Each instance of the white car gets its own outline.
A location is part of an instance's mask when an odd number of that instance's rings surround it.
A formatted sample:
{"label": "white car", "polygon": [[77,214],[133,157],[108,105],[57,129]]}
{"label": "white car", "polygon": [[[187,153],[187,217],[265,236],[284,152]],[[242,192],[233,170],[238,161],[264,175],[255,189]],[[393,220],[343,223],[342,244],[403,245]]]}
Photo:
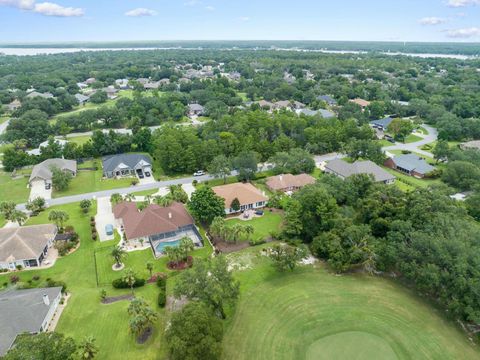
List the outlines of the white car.
{"label": "white car", "polygon": [[192,175],[195,176],[201,176],[205,175],[205,172],[203,170],[199,170],[197,171]]}

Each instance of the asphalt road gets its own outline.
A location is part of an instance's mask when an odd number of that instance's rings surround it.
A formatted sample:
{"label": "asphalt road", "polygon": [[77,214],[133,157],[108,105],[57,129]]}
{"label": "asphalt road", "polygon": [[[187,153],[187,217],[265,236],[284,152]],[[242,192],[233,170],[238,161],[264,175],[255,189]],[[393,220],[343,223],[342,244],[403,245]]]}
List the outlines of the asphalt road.
{"label": "asphalt road", "polygon": [[432,143],[432,142],[436,141],[438,137],[438,133],[436,129],[424,124],[423,127],[428,131],[428,135],[425,136],[422,140],[415,142],[406,144],[400,143],[396,143],[391,146],[387,146],[382,148],[383,151],[398,150],[405,150],[418,153],[429,157],[433,157],[433,154],[427,151],[421,150],[420,147],[426,144]]}

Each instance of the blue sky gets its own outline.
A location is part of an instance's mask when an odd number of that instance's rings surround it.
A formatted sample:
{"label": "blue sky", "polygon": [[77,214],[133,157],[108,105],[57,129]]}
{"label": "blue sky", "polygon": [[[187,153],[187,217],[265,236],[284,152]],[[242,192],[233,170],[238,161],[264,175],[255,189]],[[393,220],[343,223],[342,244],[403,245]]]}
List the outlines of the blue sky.
{"label": "blue sky", "polygon": [[252,39],[319,40],[429,41],[480,41],[480,0],[275,0],[53,0],[0,0],[0,43],[78,41],[177,40]]}

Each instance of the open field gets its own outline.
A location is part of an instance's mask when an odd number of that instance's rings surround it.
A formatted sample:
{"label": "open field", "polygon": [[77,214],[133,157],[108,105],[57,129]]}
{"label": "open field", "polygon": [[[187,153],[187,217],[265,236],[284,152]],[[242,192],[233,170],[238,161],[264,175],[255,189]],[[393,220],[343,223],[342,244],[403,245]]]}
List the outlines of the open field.
{"label": "open field", "polygon": [[28,187],[28,177],[24,177],[17,179],[13,180],[9,173],[0,172],[0,201],[13,201],[17,203],[22,203],[27,201],[30,193],[30,189]]}
{"label": "open field", "polygon": [[369,359],[478,359],[480,351],[468,341],[467,336],[458,329],[454,323],[444,318],[443,314],[405,288],[387,279],[362,275],[350,275],[336,276],[327,272],[323,266],[298,268],[294,273],[276,273],[266,259],[260,259],[252,270],[240,272],[238,276],[243,283],[241,298],[227,328],[224,340],[223,359]]}
{"label": "open field", "polygon": [[269,237],[271,232],[276,232],[280,231],[283,219],[281,214],[277,213],[273,213],[268,210],[265,210],[264,215],[260,217],[256,217],[250,220],[245,221],[238,219],[230,219],[226,221],[226,226],[232,226],[236,224],[247,225],[252,225],[254,229],[254,232],[251,239],[257,240],[261,240],[265,239]]}

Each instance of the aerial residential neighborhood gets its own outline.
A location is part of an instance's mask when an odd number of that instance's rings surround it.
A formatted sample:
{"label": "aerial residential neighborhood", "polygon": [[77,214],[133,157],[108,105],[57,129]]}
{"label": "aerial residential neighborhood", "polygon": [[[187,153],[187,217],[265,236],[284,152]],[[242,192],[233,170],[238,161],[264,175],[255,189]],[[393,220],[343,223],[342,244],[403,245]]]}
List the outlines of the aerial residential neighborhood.
{"label": "aerial residential neighborhood", "polygon": [[269,0],[253,2],[207,0],[179,2],[60,0],[0,1],[0,360],[140,359],[145,360],[265,360],[480,359],[480,61],[479,2],[467,0],[328,2],[301,0],[295,3]]}

